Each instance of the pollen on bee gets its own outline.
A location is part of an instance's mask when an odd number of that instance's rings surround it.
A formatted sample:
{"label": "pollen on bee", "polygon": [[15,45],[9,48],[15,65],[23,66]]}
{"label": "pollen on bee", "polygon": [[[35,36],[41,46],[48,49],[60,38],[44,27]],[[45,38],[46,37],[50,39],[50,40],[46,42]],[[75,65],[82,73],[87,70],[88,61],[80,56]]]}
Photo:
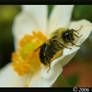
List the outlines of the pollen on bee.
{"label": "pollen on bee", "polygon": [[12,55],[12,59],[11,57],[13,64],[12,65],[14,69],[20,76],[24,76],[25,74],[29,73],[33,74],[40,70],[41,66],[40,68],[41,63],[39,57],[39,51],[41,50],[37,50],[35,53],[35,49],[42,45],[47,39],[48,41],[48,39],[43,33],[39,31],[40,32],[33,32],[33,34],[31,35],[25,35],[24,38],[22,38],[19,42],[19,47],[17,52],[13,52]]}

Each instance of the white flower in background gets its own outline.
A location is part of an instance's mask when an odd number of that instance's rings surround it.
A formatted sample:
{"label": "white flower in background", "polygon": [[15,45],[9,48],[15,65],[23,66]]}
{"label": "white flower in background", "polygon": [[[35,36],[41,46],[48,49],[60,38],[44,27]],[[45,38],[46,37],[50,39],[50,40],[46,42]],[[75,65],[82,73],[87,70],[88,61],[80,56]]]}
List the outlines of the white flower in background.
{"label": "white flower in background", "polygon": [[[33,87],[51,87],[55,82],[59,76],[62,72],[64,66],[69,62],[79,49],[80,47],[73,46],[69,46],[73,49],[69,49],[65,48],[62,55],[58,58],[51,62],[51,68],[49,72],[47,72],[47,68],[39,62],[38,55],[38,51],[35,55],[32,53],[30,53],[31,57],[29,59],[31,58],[31,61],[37,61],[30,64],[27,60],[26,62],[22,62],[29,54],[26,57],[25,55],[25,51],[29,51],[31,45],[31,50],[37,47],[34,47],[40,45],[48,39],[45,37],[49,37],[50,36],[48,35],[57,29],[63,27],[76,30],[80,28],[82,25],[82,28],[78,31],[80,36],[81,35],[83,36],[75,40],[75,44],[81,45],[87,38],[90,34],[92,29],[92,25],[89,21],[85,20],[76,21],[72,22],[71,20],[72,12],[74,6],[72,5],[56,5],[53,10],[49,19],[48,21],[48,12],[47,5],[26,5],[22,7],[22,11],[21,12],[16,18],[14,22],[13,28],[13,32],[14,36],[16,53],[13,54],[13,60],[16,60],[13,62],[13,66],[11,63],[9,64],[0,71],[0,86],[3,87],[7,86],[10,87],[22,87],[26,86]],[[35,40],[33,39],[37,39],[35,43],[30,43],[30,40]],[[18,53],[22,51],[22,55],[19,54],[21,53]],[[21,56],[23,55],[23,57],[21,60]],[[34,32],[34,30],[37,31],[37,32]],[[41,32],[38,32],[39,30]],[[33,30],[33,35],[32,33]],[[23,47],[24,46],[26,47]],[[17,49],[18,48],[20,49]]]}

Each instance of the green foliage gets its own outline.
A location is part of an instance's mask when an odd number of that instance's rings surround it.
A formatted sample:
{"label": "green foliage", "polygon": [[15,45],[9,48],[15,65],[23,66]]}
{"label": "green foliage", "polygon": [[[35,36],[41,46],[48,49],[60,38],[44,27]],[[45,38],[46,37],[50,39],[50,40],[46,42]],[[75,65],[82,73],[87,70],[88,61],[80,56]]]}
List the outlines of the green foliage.
{"label": "green foliage", "polygon": [[67,77],[69,78],[65,78],[62,76],[60,76],[59,79],[60,80],[62,85],[60,86],[65,87],[73,87],[77,85],[75,84],[77,84],[79,79],[79,75],[77,74],[73,74],[69,76]]}
{"label": "green foliage", "polygon": [[55,5],[48,5],[48,19],[50,15],[52,10],[53,10],[54,6]]}
{"label": "green foliage", "polygon": [[[75,20],[86,19],[92,22],[92,5],[75,5],[74,10],[73,8],[72,20]],[[53,9],[55,5],[48,5],[48,18],[50,16],[51,12]]]}
{"label": "green foliage", "polygon": [[12,30],[12,26],[14,18],[16,15],[16,13],[17,15],[20,10],[20,7],[19,6],[7,5],[2,5],[4,6],[0,6],[0,67],[1,67],[5,64],[9,62],[10,62],[11,54],[12,50],[13,52],[13,46],[14,48],[13,43]]}
{"label": "green foliage", "polygon": [[86,19],[92,22],[92,5],[76,5],[74,8],[72,19],[75,20]]}
{"label": "green foliage", "polygon": [[77,84],[79,79],[79,75],[77,74],[74,74],[70,75],[67,79],[67,80],[71,87],[77,86],[75,85]]}
{"label": "green foliage", "polygon": [[70,85],[66,79],[62,76],[60,75],[58,79],[61,81],[61,86],[64,87],[70,87]]}

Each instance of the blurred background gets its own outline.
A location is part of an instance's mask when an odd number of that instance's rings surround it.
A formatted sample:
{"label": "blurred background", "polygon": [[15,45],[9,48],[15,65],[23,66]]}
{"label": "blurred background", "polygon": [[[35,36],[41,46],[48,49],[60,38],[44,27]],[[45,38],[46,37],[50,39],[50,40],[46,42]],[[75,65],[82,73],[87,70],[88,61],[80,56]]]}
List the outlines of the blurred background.
{"label": "blurred background", "polygon": [[[57,82],[52,86],[57,87],[75,87],[73,86],[82,87],[92,87],[92,33],[89,37],[81,47],[81,48],[77,53],[75,57],[71,60],[71,62],[64,67],[64,70],[62,74],[59,78]],[[0,5],[0,69],[5,66],[5,65],[11,61],[11,54],[14,50],[14,45],[12,33],[12,27],[14,20],[15,16],[21,11],[21,6],[17,5]],[[72,20],[76,20],[85,19],[90,20],[88,21],[92,22],[92,5],[75,5],[72,16]],[[48,13],[48,19],[50,15],[52,10],[54,7],[54,5],[49,5],[48,8],[49,12]]]}

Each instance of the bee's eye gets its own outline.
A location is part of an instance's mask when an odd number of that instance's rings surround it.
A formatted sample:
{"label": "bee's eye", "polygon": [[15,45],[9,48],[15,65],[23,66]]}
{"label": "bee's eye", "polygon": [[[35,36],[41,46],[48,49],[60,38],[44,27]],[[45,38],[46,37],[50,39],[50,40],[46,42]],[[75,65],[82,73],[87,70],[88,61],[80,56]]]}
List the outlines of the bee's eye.
{"label": "bee's eye", "polygon": [[67,31],[63,33],[62,36],[63,40],[66,42],[70,42],[74,40],[73,33],[72,31]]}

